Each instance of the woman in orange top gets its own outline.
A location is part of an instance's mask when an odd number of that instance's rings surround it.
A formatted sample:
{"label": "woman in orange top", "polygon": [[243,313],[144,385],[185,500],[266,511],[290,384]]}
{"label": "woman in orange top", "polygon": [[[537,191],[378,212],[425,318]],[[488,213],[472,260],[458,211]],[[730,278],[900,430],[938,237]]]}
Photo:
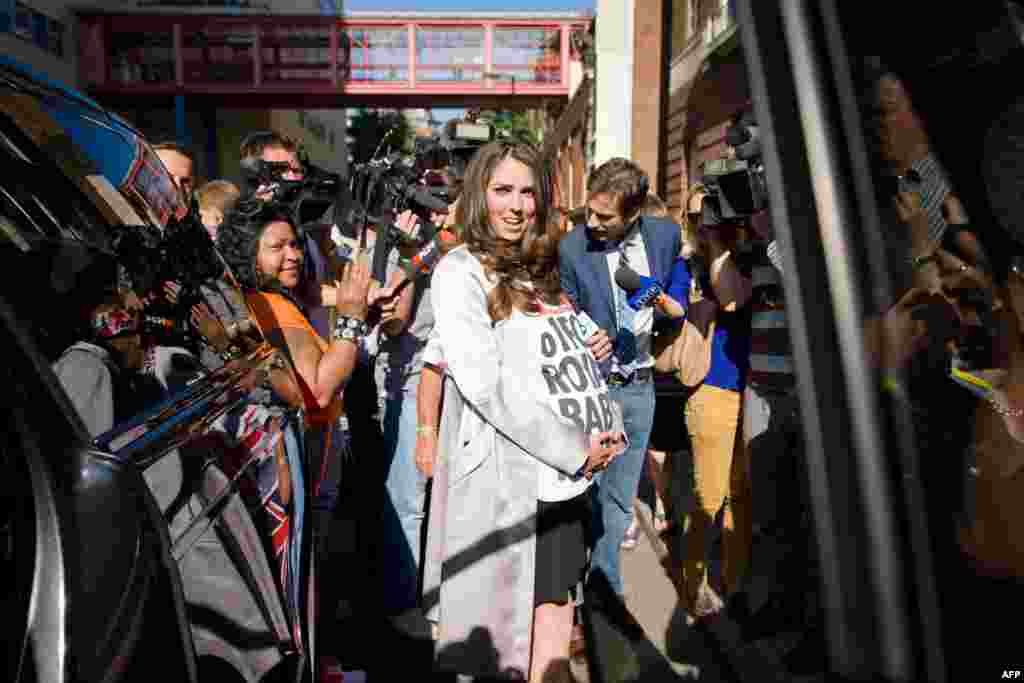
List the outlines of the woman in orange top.
{"label": "woman in orange top", "polygon": [[293,363],[296,383],[280,379],[288,373],[273,373],[272,386],[277,397],[303,413],[307,452],[315,454],[310,473],[300,473],[310,484],[316,538],[321,545],[327,534],[327,525],[334,499],[340,445],[332,443],[331,436],[342,412],[341,390],[354,371],[361,341],[367,332],[368,291],[370,286],[369,267],[365,262],[349,264],[336,291],[337,323],[330,340],[324,340],[313,328],[291,292],[300,284],[304,255],[298,235],[286,207],[267,202],[260,206],[244,205],[228,216],[218,232],[217,246],[244,291],[254,318],[267,341],[287,354]]}
{"label": "woman in orange top", "polygon": [[[356,364],[359,344],[366,331],[367,300],[370,282],[368,265],[364,262],[349,265],[338,285],[336,302],[338,321],[330,340],[324,340],[314,330],[291,292],[299,284],[304,256],[297,232],[285,208],[274,204],[267,204],[254,213],[237,212],[229,217],[218,236],[218,247],[244,290],[257,323],[270,344],[287,352],[293,362],[299,385],[297,395],[281,396],[305,412],[307,425],[330,424],[341,412],[339,392],[350,377]],[[281,394],[293,393],[275,386]]]}

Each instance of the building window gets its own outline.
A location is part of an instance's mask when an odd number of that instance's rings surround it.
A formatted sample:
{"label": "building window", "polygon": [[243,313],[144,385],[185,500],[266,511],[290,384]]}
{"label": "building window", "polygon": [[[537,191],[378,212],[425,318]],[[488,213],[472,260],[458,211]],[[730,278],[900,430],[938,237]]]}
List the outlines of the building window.
{"label": "building window", "polygon": [[31,42],[41,49],[60,58],[65,57],[64,44],[65,24],[33,9],[19,0],[7,6],[14,9],[12,23],[10,11],[0,14],[0,30],[9,31],[21,39]]}
{"label": "building window", "polygon": [[15,19],[13,29],[13,33],[21,38],[29,41],[33,41],[33,29],[32,10],[26,5],[20,2],[16,2],[15,9]]}
{"label": "building window", "polygon": [[59,58],[64,58],[64,23],[51,18],[49,19],[48,34],[48,43],[47,50]]}

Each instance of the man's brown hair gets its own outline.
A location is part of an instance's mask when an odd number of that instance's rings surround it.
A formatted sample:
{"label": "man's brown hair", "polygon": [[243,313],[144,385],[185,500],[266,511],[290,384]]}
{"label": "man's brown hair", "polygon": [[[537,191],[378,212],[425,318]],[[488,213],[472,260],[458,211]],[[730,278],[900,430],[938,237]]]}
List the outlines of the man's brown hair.
{"label": "man's brown hair", "polygon": [[281,148],[296,153],[299,144],[293,139],[274,131],[260,131],[246,136],[242,141],[240,147],[240,159],[258,158],[262,156],[264,150],[270,148]]}
{"label": "man's brown hair", "polygon": [[640,209],[641,215],[650,217],[665,218],[669,217],[669,211],[664,201],[657,195],[653,193],[648,193],[644,200],[643,204]]}
{"label": "man's brown hair", "polygon": [[193,154],[184,146],[174,141],[163,141],[158,143],[151,145],[152,149],[156,152],[165,151],[173,151],[185,157],[194,162]]}
{"label": "man's brown hair", "polygon": [[606,193],[616,197],[623,217],[627,222],[633,219],[642,208],[649,191],[649,180],[647,174],[635,163],[625,158],[617,157],[609,160],[594,169],[588,177],[587,188],[589,196]]}
{"label": "man's brown hair", "polygon": [[233,183],[226,180],[214,180],[206,183],[197,190],[196,195],[200,210],[217,210],[224,214],[234,206],[240,196],[240,189]]}

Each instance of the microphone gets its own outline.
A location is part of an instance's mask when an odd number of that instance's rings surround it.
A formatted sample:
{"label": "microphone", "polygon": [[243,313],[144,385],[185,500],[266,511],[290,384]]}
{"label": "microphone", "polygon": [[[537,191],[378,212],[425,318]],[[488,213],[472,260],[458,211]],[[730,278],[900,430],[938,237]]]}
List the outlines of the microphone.
{"label": "microphone", "polygon": [[664,295],[664,291],[660,284],[653,278],[641,276],[632,269],[627,266],[621,264],[615,274],[615,281],[617,285],[630,294],[628,300],[629,306],[635,310],[639,310],[646,306],[657,304]]}
{"label": "microphone", "polygon": [[[431,273],[444,254],[454,246],[457,240],[454,234],[445,230],[441,230],[414,255],[410,259],[402,261],[401,266],[404,272],[404,278],[395,286],[391,297],[398,296],[406,287],[420,278]],[[375,319],[376,315],[380,309],[380,303],[370,307],[371,315],[368,320]]]}
{"label": "microphone", "polygon": [[432,240],[428,242],[414,255],[401,265],[409,281],[423,275],[430,274],[445,252],[454,245],[456,240],[455,235],[448,231],[438,231]]}

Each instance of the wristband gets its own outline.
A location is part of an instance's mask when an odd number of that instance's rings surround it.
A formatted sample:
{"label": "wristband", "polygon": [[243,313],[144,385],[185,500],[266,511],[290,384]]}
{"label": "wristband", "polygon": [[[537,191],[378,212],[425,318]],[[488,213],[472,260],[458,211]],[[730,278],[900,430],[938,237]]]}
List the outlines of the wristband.
{"label": "wristband", "polygon": [[369,333],[369,326],[365,321],[346,316],[339,316],[335,325],[332,336],[335,341],[350,341],[358,344],[359,341]]}
{"label": "wristband", "polygon": [[916,271],[929,263],[935,262],[934,252],[929,252],[929,253],[910,258],[909,262],[913,270]]}
{"label": "wristband", "polygon": [[882,376],[881,385],[883,392],[899,400],[907,400],[907,394],[905,389],[901,383],[895,378],[889,375]]}
{"label": "wristband", "polygon": [[421,435],[426,434],[426,435],[435,436],[435,429],[429,425],[418,425],[416,429],[417,435]]}

